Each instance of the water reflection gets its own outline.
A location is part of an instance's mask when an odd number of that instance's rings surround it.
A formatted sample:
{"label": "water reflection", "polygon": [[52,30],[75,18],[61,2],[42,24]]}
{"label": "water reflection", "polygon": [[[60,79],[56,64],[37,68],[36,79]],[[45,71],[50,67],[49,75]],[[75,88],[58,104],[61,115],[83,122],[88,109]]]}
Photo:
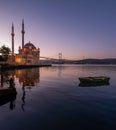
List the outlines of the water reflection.
{"label": "water reflection", "polygon": [[16,94],[11,96],[13,98],[11,98],[9,106],[10,110],[12,110],[16,107],[15,106]]}
{"label": "water reflection", "polygon": [[17,94],[16,89],[14,85],[14,75],[13,71],[12,73],[8,71],[3,70],[5,71],[0,71],[0,106],[4,105],[8,103],[9,103],[9,109],[12,110],[15,108],[15,104],[16,96]]}
{"label": "water reflection", "polygon": [[79,85],[77,86],[84,87],[91,87],[104,86],[109,86],[110,85],[109,81],[107,82],[95,83],[79,83]]}
{"label": "water reflection", "polygon": [[25,90],[25,86],[22,86],[23,95],[22,96],[22,103],[21,107],[24,112],[25,100],[26,93]]}
{"label": "water reflection", "polygon": [[[37,86],[38,86],[38,85],[40,81],[40,77],[39,68],[33,68],[31,69],[23,69],[11,70],[7,71],[9,70],[0,71],[0,87],[1,87],[0,91],[1,91],[5,88],[14,87],[16,87],[16,89],[18,89],[17,86],[17,82],[16,79],[18,79],[19,83],[20,85],[21,83],[22,91],[21,101],[22,101],[21,107],[24,112],[25,109],[24,108],[26,100],[26,90],[24,89],[32,89],[32,87]],[[12,95],[4,97],[5,98],[1,98],[1,95],[0,98],[0,106],[4,105],[8,103],[9,103],[9,109],[12,110],[14,109],[16,105],[15,102],[16,98],[16,94],[14,95],[13,93]],[[15,85],[14,83],[15,81]],[[14,85],[16,86],[13,86]]]}
{"label": "water reflection", "polygon": [[22,84],[22,93],[23,91],[22,95],[22,99],[21,97],[22,102],[21,107],[23,111],[25,111],[24,106],[25,106],[26,98],[26,93],[25,89],[30,89],[35,86],[37,86],[38,83],[39,85],[40,79],[39,67],[37,70],[37,68],[33,68],[31,69],[24,69],[16,70],[15,72],[16,78],[20,79],[19,80],[19,83]]}
{"label": "water reflection", "polygon": [[3,87],[4,86],[4,82],[5,84],[8,79],[9,79],[8,76],[9,75],[7,71],[2,72],[4,71],[0,71],[0,87]]}
{"label": "water reflection", "polygon": [[[8,80],[11,76],[15,82],[15,86],[18,94],[11,99],[7,99],[7,101],[3,101],[2,105],[8,103],[10,103],[9,109],[13,110],[17,104],[16,105],[15,100],[19,100],[20,104],[20,107],[24,112],[26,108],[26,103],[27,103],[30,97],[28,99],[28,94],[33,91],[27,91],[29,90],[33,90],[34,88],[36,89],[39,84],[43,87],[41,90],[41,91],[46,88],[46,90],[53,88],[53,89],[51,92],[55,89],[59,89],[59,88],[64,91],[67,91],[68,86],[71,86],[68,88],[73,90],[75,88],[80,90],[82,88],[78,87],[77,86],[77,85],[82,86],[87,86],[89,85],[85,85],[79,84],[78,77],[82,76],[86,76],[90,75],[94,76],[101,75],[107,75],[111,77],[115,77],[116,76],[112,76],[113,74],[116,75],[112,72],[116,71],[116,70],[114,67],[109,69],[108,67],[91,66],[72,66],[68,65],[68,66],[63,65],[61,66],[56,66],[56,65],[52,67],[40,68],[24,69],[20,69],[5,71],[0,71],[0,85],[1,89],[5,87],[9,87],[9,83]],[[96,86],[105,85],[109,85],[109,83],[107,84],[100,84]],[[41,73],[41,85],[40,82],[40,71]],[[35,95],[31,95],[31,98],[35,97],[33,96]],[[114,79],[112,78],[112,81],[115,81],[115,78]],[[101,89],[103,88],[101,87],[100,87]],[[84,87],[83,91],[85,89]],[[89,90],[88,87],[87,89]],[[97,72],[96,70],[97,68]],[[53,83],[53,87],[52,85]],[[93,84],[92,86],[94,86]],[[44,96],[45,98],[45,95]]]}
{"label": "water reflection", "polygon": [[15,71],[15,74],[18,79],[19,77],[19,83],[21,84],[22,82],[23,86],[24,88],[25,86],[30,89],[34,86],[37,86],[35,85],[39,84],[40,81],[39,76],[40,78],[39,68],[37,69],[38,68],[35,68],[31,69],[20,69]]}

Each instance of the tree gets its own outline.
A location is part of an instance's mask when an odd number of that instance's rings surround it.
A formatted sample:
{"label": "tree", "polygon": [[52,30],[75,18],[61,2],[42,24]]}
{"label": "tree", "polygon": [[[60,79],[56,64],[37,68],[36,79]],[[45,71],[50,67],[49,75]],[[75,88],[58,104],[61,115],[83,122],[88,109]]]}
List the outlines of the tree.
{"label": "tree", "polygon": [[0,52],[2,55],[3,61],[7,61],[10,53],[11,53],[11,52],[10,48],[5,46],[4,44],[1,48],[0,46]]}

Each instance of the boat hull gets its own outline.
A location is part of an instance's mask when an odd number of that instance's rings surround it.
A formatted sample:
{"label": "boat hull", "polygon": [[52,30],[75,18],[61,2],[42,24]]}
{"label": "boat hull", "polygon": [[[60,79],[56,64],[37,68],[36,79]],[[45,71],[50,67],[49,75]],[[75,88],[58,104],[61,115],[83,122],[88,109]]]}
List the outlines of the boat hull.
{"label": "boat hull", "polygon": [[[1,88],[0,91],[0,106],[5,104],[9,102],[14,103],[12,102],[16,99],[17,91],[16,93],[16,88]],[[11,103],[11,105],[12,105],[12,104]]]}
{"label": "boat hull", "polygon": [[0,89],[0,98],[5,96],[14,95],[12,94],[17,94],[16,89],[17,88],[9,88],[11,87],[7,88]]}
{"label": "boat hull", "polygon": [[105,85],[109,85],[109,82],[110,78],[108,77],[101,76],[99,77],[81,77],[79,78],[80,82],[79,86],[98,86]]}

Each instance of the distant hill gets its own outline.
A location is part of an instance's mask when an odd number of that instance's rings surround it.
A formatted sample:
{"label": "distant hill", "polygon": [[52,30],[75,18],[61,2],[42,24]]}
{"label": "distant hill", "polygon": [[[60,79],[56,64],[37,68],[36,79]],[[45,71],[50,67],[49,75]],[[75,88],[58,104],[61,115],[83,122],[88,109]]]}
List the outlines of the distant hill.
{"label": "distant hill", "polygon": [[110,58],[106,59],[88,59],[78,60],[72,61],[72,63],[77,64],[116,64],[116,58]]}
{"label": "distant hill", "polygon": [[68,60],[64,59],[60,60],[56,59],[52,60],[40,60],[40,62],[44,64],[44,63],[47,64],[116,64],[116,58],[108,58],[106,59],[90,59],[76,60]]}

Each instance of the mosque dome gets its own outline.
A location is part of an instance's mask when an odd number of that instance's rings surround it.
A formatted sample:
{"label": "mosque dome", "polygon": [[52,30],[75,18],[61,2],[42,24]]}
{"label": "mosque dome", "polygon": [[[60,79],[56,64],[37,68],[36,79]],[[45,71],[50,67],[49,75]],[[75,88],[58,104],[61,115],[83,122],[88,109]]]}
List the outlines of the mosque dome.
{"label": "mosque dome", "polygon": [[24,45],[24,48],[29,48],[36,49],[36,47],[31,43],[30,42],[30,41]]}

